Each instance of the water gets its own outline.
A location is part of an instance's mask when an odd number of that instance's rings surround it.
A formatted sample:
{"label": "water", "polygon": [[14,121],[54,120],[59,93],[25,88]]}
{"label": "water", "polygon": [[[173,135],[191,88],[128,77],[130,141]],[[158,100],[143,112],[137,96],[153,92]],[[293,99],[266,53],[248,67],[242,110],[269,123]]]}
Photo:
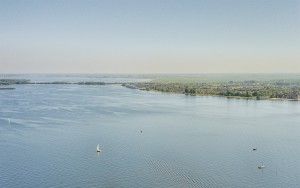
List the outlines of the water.
{"label": "water", "polygon": [[150,81],[149,76],[143,75],[129,75],[123,74],[124,75],[111,74],[2,74],[1,76],[0,74],[0,79],[27,79],[31,81],[32,82],[57,82],[55,81],[72,82],[92,81],[96,81],[110,83],[119,83],[140,81]]}
{"label": "water", "polygon": [[[118,85],[93,86],[75,85],[17,85],[15,90],[0,90],[0,187],[130,187],[293,187],[300,187],[300,103],[288,101],[264,101],[229,99],[216,97],[196,97],[128,89]],[[266,169],[260,170],[256,167],[262,162],[266,165]],[[99,142],[102,152],[98,155],[95,148]],[[258,147],[257,151],[252,151],[252,147]]]}

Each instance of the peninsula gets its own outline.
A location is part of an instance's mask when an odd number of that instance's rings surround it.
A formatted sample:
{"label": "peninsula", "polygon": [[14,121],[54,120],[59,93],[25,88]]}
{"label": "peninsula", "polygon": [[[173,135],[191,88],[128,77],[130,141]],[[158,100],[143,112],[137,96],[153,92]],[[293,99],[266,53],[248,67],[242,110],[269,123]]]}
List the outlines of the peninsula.
{"label": "peninsula", "polygon": [[300,74],[249,74],[245,75],[239,74],[205,74],[203,75],[186,75],[164,76],[158,77],[149,82],[142,82],[127,84],[123,84],[123,86],[133,89],[137,89],[151,91],[169,92],[195,96],[195,95],[204,96],[222,96],[230,98],[240,98],[255,99],[259,100],[264,99],[277,99],[300,100]]}

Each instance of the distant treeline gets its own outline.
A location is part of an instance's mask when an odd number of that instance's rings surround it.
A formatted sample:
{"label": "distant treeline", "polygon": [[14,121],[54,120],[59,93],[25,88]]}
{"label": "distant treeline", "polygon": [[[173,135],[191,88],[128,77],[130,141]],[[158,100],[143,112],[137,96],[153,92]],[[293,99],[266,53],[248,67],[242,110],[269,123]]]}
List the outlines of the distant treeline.
{"label": "distant treeline", "polygon": [[30,80],[22,79],[0,79],[0,85],[5,85],[22,84],[70,84],[87,85],[104,85],[107,83],[103,82],[94,81],[78,82],[67,82],[61,81],[45,82],[31,82]]}
{"label": "distant treeline", "polygon": [[253,80],[247,81],[224,81],[194,82],[184,82],[186,81],[181,82],[177,79],[174,83],[172,80],[165,81],[159,80],[155,80],[150,82],[144,83],[146,82],[123,85],[130,88],[136,88],[144,90],[153,90],[157,91],[166,92],[182,93],[188,95],[198,95],[207,96],[212,95],[216,96],[239,97],[259,99],[277,98],[299,100],[300,98],[300,81],[288,81],[284,80],[262,81]]}
{"label": "distant treeline", "polygon": [[30,83],[30,80],[22,79],[0,79],[0,85],[5,85],[20,84],[26,84]]}

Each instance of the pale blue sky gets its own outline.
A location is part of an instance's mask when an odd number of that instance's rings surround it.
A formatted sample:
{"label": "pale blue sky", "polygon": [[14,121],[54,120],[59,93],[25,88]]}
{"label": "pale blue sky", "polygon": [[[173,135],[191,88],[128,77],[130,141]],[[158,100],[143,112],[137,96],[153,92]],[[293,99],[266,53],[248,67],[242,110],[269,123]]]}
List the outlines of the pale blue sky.
{"label": "pale blue sky", "polygon": [[5,73],[136,73],[191,73],[232,72],[300,72],[300,0],[192,0],[147,1],[143,0],[95,1],[38,1],[27,1],[0,0],[0,72]]}

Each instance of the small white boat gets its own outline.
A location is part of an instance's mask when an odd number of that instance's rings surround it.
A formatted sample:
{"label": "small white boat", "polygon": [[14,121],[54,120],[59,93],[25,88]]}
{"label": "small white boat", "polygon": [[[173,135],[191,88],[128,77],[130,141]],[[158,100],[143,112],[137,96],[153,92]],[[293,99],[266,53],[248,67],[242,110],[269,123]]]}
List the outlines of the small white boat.
{"label": "small white boat", "polygon": [[99,145],[98,143],[96,150],[97,152],[101,152],[101,150]]}
{"label": "small white boat", "polygon": [[263,163],[259,166],[258,165],[258,169],[262,169],[266,167],[265,166]]}

